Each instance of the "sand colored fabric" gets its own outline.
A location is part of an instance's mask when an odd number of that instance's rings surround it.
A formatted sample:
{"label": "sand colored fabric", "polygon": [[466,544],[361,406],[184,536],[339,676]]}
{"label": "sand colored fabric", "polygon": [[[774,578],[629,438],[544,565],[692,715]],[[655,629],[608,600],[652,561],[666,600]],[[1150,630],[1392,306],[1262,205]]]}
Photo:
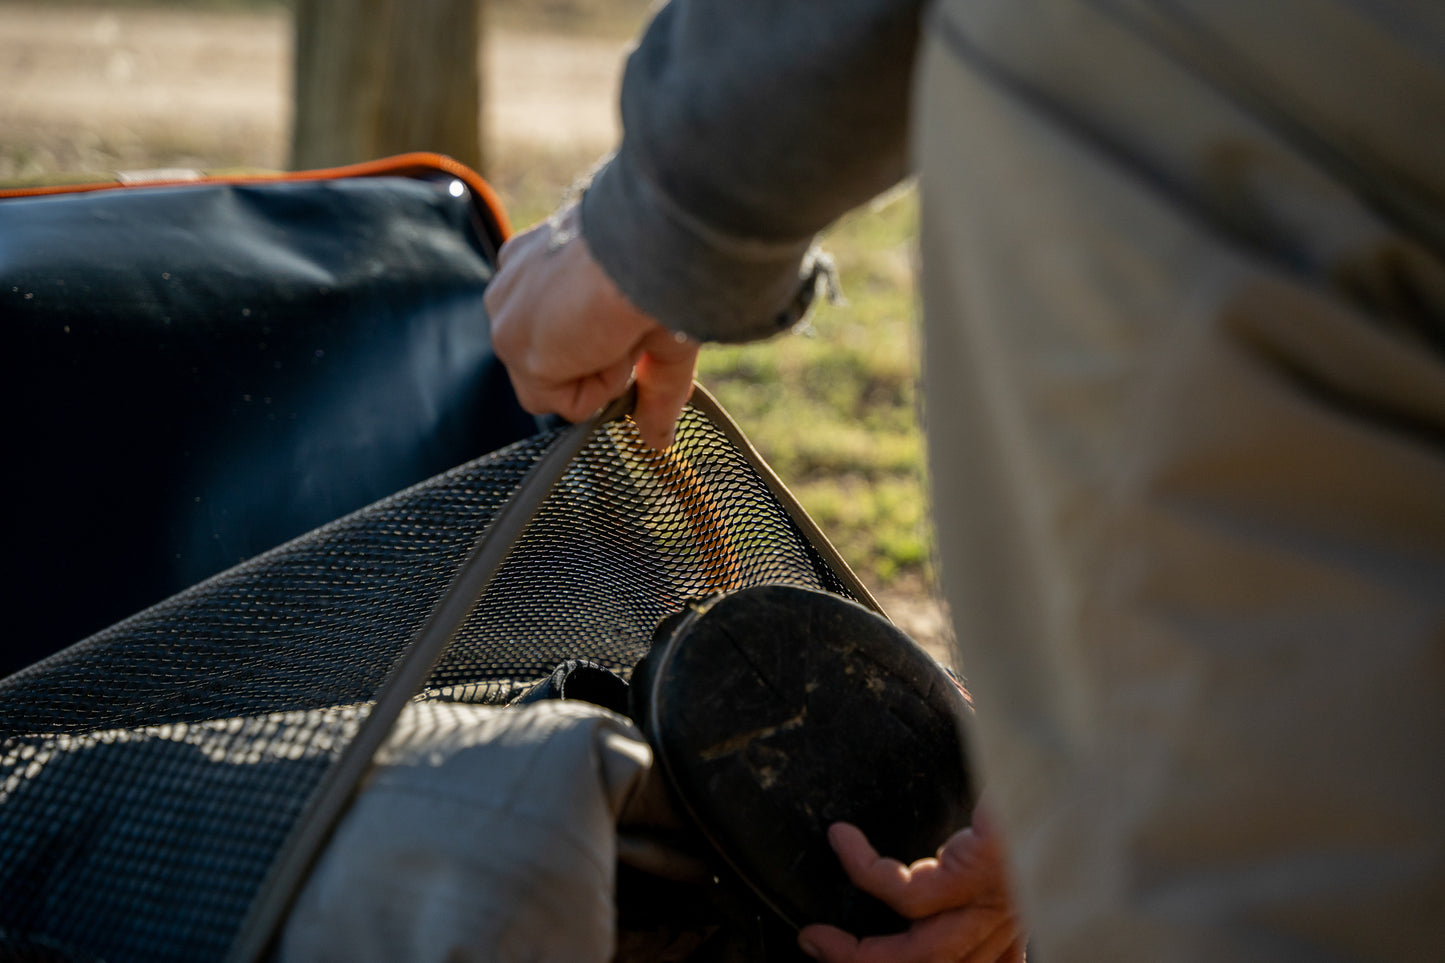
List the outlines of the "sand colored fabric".
{"label": "sand colored fabric", "polygon": [[[583,227],[603,266],[634,303],[695,336],[729,341],[768,333],[767,310],[796,280],[809,233],[897,170],[897,131],[911,131],[921,187],[926,416],[944,586],[958,624],[963,667],[978,701],[980,748],[1041,960],[1434,960],[1445,937],[1445,658],[1445,87],[1445,16],[1437,3],[1370,0],[1145,3],[1122,0],[952,0],[910,6],[873,0],[815,6],[676,0],[643,39],[624,84],[625,142],[584,203]],[[887,7],[896,31],[887,55],[860,26]],[[923,17],[919,63],[902,22]],[[728,308],[691,317],[688,303]]]}
{"label": "sand colored fabric", "polygon": [[[924,59],[917,127],[922,186],[928,432],[945,584],[959,629],[962,660],[978,700],[978,733],[1041,959],[1143,961],[1434,960],[1445,935],[1445,699],[1445,359],[1445,270],[1420,239],[1360,201],[1374,186],[1348,183],[1241,105],[1088,4],[949,4]],[[1288,96],[1304,99],[1331,78],[1324,62]],[[1380,103],[1376,126],[1419,105]],[[1441,87],[1399,90],[1437,99]]]}
{"label": "sand colored fabric", "polygon": [[651,752],[629,720],[588,703],[552,700],[512,709],[443,703],[415,703],[402,714],[370,777],[307,883],[284,929],[281,961],[553,961],[563,963],[611,960],[616,938],[615,891],[617,816],[650,767]]}

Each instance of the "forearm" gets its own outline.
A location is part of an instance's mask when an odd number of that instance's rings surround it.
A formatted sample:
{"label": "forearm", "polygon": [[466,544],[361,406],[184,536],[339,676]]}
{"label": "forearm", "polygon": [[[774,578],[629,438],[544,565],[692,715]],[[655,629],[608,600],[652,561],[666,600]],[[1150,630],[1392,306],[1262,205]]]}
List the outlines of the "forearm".
{"label": "forearm", "polygon": [[597,176],[582,202],[583,229],[596,259],[633,303],[669,326],[704,340],[745,340],[771,334],[796,319],[799,293],[810,288],[812,237],[840,214],[890,186],[906,174],[909,92],[922,3],[896,0],[677,0],[659,12],[629,61],[623,87],[624,140],[616,157]]}

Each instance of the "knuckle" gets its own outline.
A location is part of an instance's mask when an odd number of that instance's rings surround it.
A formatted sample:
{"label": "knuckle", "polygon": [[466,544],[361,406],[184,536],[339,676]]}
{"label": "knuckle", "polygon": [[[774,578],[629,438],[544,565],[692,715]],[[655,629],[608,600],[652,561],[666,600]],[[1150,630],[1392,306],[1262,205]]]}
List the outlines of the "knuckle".
{"label": "knuckle", "polygon": [[511,325],[500,319],[494,319],[491,334],[492,348],[498,358],[504,361],[510,367],[518,360],[522,352],[522,346],[519,340],[519,336]]}
{"label": "knuckle", "polygon": [[907,894],[901,894],[894,900],[889,901],[893,909],[907,919],[912,920],[924,919],[933,914],[935,907],[923,900]]}

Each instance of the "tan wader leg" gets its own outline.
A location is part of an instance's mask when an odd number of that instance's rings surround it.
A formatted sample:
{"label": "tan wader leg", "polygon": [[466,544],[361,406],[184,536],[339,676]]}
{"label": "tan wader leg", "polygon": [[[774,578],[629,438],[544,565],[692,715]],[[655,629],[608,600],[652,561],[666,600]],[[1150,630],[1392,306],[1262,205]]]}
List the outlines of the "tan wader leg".
{"label": "tan wader leg", "polygon": [[605,963],[612,958],[616,940],[615,875],[618,815],[651,766],[651,752],[631,721],[581,701],[547,700],[517,709],[426,701],[407,706],[375,761],[377,766],[337,830],[297,900],[281,939],[279,963],[310,961],[450,963]]}
{"label": "tan wader leg", "polygon": [[[958,626],[961,663],[978,701],[978,741],[1040,960],[1115,961],[1439,960],[1445,943],[1445,362],[1421,340],[1348,301],[1327,277],[1294,272],[1232,239],[1192,208],[1024,99],[935,29],[920,74],[916,111],[923,219],[926,417],[944,586]],[[1359,217],[1340,191],[1286,157],[1276,200],[1296,189],[1304,215]],[[1170,73],[1143,56],[1134,86],[1172,108],[1186,136],[1195,94],[1170,102]],[[1427,293],[1441,266],[1414,250],[1418,289]]]}

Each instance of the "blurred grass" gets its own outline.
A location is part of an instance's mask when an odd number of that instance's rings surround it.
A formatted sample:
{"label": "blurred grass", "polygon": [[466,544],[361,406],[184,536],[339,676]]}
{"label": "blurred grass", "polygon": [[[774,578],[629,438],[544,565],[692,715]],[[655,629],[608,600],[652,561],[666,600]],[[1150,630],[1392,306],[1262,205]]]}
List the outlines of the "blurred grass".
{"label": "blurred grass", "polygon": [[292,0],[45,0],[46,5],[52,7],[75,7],[101,10],[110,9],[168,9],[202,11],[252,11],[289,9]]}
{"label": "blurred grass", "polygon": [[888,589],[930,580],[930,544],[916,395],[917,360],[911,263],[917,213],[915,193],[908,190],[846,217],[826,234],[823,245],[837,260],[847,302],[817,307],[803,329],[759,344],[709,347],[702,355],[698,379],[719,399],[853,567],[873,588]]}
{"label": "blurred grass", "polygon": [[577,35],[624,39],[634,36],[646,21],[648,12],[654,4],[654,0],[484,0],[484,14],[491,23],[511,27]]}
{"label": "blurred grass", "polygon": [[[542,30],[578,35],[613,37],[631,37],[645,20],[653,0],[482,0],[484,15],[491,22],[511,27]],[[155,9],[243,11],[285,10],[294,7],[294,0],[43,0],[47,5],[55,7],[81,7],[95,9]]]}

